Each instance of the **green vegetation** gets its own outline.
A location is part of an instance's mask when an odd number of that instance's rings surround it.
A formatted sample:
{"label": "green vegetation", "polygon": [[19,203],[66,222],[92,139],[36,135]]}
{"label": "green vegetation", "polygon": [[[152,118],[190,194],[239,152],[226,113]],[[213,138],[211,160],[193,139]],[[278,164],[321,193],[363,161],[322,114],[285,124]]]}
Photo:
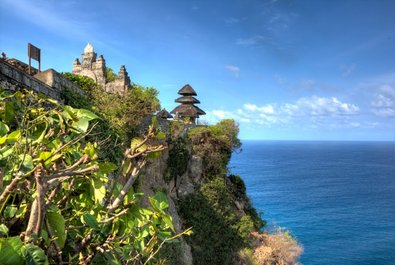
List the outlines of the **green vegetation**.
{"label": "green vegetation", "polygon": [[108,67],[106,67],[106,78],[108,82],[115,81],[116,77],[117,77],[112,68]]}
{"label": "green vegetation", "polygon": [[168,183],[174,178],[180,177],[185,173],[187,169],[190,156],[187,146],[186,140],[184,138],[180,138],[174,142],[169,152],[169,157],[167,161],[167,168],[164,177],[166,182]]}
{"label": "green vegetation", "polygon": [[188,132],[188,136],[192,144],[194,153],[203,158],[204,170],[204,177],[210,178],[226,174],[227,169],[227,165],[231,157],[231,153],[241,147],[241,143],[238,137],[239,127],[233,120],[221,120],[218,124],[210,126],[205,126],[193,128]]}
{"label": "green vegetation", "polygon": [[233,264],[237,257],[238,251],[249,246],[249,240],[251,232],[261,228],[254,226],[254,221],[251,216],[236,208],[234,201],[235,197],[227,183],[226,179],[217,177],[202,185],[198,191],[181,200],[179,206],[181,214],[185,221],[187,226],[192,226],[194,232],[189,240],[191,244],[194,261],[194,264]]}
{"label": "green vegetation", "polygon": [[179,211],[185,222],[187,227],[192,226],[194,233],[189,239],[192,249],[194,264],[234,264],[242,258],[238,252],[251,253],[251,233],[262,228],[264,223],[251,204],[246,194],[245,184],[239,176],[226,176],[227,166],[232,152],[241,146],[239,139],[237,138],[238,126],[233,120],[224,120],[213,126],[200,126],[189,130],[188,137],[192,146],[193,153],[203,158],[203,182],[197,191],[181,199],[179,203]]}
{"label": "green vegetation", "polygon": [[[170,122],[168,135],[158,130],[159,124],[155,117],[151,119],[152,113],[160,108],[156,89],[134,85],[126,95],[121,95],[106,93],[89,78],[67,73],[63,76],[79,85],[87,95],[81,95],[65,88],[62,95],[65,105],[30,92],[17,92],[11,95],[0,89],[0,264],[91,264],[181,264],[183,250],[178,237],[191,234],[191,229],[176,235],[171,216],[166,213],[169,204],[166,199],[167,186],[151,188],[156,194],[148,200],[150,205],[144,209],[140,205],[140,198],[144,195],[137,192],[144,187],[142,170],[148,161],[159,157],[169,142],[170,146],[164,180],[168,183],[182,176],[187,171],[191,155],[202,157],[202,177],[194,181],[195,191],[175,202],[184,227],[192,227],[194,233],[185,239],[191,246],[194,264],[285,264],[289,261],[295,261],[302,250],[286,232],[272,235],[258,233],[265,224],[247,197],[245,184],[239,176],[227,176],[227,167],[232,153],[242,146],[238,137],[239,127],[233,120],[224,120],[213,126],[190,126],[181,121]],[[140,133],[143,124],[148,125],[148,133]],[[110,80],[114,73],[109,69],[106,76]],[[146,124],[148,120],[153,120],[151,125]]]}
{"label": "green vegetation", "polygon": [[155,256],[164,244],[175,239],[172,218],[165,211],[169,206],[164,193],[158,193],[149,199],[150,208],[139,207],[139,199],[143,194],[134,192],[132,187],[150,156],[159,154],[165,148],[155,138],[157,134],[152,126],[145,137],[132,139],[130,147],[125,150],[122,162],[118,165],[99,158],[100,143],[87,140],[95,131],[95,122],[99,117],[90,111],[60,105],[55,101],[38,96],[31,92],[17,92],[11,95],[0,90],[0,264],[77,264],[130,264],[146,264],[154,262]]}
{"label": "green vegetation", "polygon": [[62,95],[65,103],[76,108],[84,108],[90,110],[101,118],[97,126],[98,134],[94,136],[96,141],[102,144],[103,146],[100,156],[114,162],[119,161],[122,157],[122,151],[127,145],[129,140],[137,135],[137,128],[155,111],[160,110],[160,105],[157,96],[158,92],[153,88],[145,88],[141,86],[133,84],[131,90],[125,95],[121,95],[104,92],[91,78],[64,72],[63,76],[67,78],[79,86],[86,92],[87,96],[80,95],[66,88]]}
{"label": "green vegetation", "polygon": [[261,217],[253,206],[248,197],[246,191],[245,183],[241,177],[237,175],[229,175],[228,179],[232,185],[232,192],[237,200],[239,200],[244,201],[246,206],[244,210],[251,218],[253,222],[255,227],[259,229],[265,226],[267,224],[266,223]]}

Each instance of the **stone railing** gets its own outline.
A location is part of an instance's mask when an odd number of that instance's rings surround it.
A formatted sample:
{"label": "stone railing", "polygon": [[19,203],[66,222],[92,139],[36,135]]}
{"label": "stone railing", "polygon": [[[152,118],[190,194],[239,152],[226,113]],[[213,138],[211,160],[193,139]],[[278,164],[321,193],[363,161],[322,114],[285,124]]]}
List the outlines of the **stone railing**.
{"label": "stone railing", "polygon": [[24,88],[32,90],[36,92],[41,93],[49,97],[62,102],[61,95],[64,88],[68,88],[72,90],[77,93],[84,95],[85,93],[82,89],[67,79],[63,78],[59,73],[52,69],[47,70],[39,73],[34,76],[32,76],[17,68],[3,60],[0,60],[0,87],[9,90],[15,91]]}

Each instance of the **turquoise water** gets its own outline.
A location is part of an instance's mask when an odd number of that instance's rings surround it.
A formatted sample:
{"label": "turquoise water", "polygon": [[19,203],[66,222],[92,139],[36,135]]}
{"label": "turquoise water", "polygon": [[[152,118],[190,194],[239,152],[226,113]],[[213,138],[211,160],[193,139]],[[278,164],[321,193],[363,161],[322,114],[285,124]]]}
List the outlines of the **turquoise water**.
{"label": "turquoise water", "polygon": [[296,142],[268,141],[243,141],[243,152],[233,154],[230,166],[231,172],[242,176],[246,183],[248,193],[258,211],[263,212],[263,218],[268,221],[270,227],[274,225],[288,228],[304,247],[304,253],[301,258],[302,264],[348,265],[395,264],[395,144],[391,142]]}

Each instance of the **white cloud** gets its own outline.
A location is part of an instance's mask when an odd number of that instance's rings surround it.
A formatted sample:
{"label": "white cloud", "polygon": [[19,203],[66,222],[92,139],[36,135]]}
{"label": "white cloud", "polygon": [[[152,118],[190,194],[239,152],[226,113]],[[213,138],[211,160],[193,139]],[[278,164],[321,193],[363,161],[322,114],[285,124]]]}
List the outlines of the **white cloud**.
{"label": "white cloud", "polygon": [[358,114],[360,108],[354,104],[341,102],[340,100],[335,97],[321,97],[313,96],[308,98],[304,97],[299,99],[296,103],[297,107],[306,110],[307,114],[320,116],[321,115],[327,116],[328,115],[351,115]]}
{"label": "white cloud", "polygon": [[224,67],[226,68],[225,69],[233,74],[234,74],[235,77],[238,78],[240,74],[240,68],[238,66],[232,65],[228,65]]}
{"label": "white cloud", "polygon": [[269,127],[275,125],[284,126],[292,124],[297,124],[301,126],[318,127],[326,127],[353,128],[361,126],[361,124],[353,118],[360,113],[360,108],[354,104],[343,102],[335,97],[323,97],[313,96],[300,98],[292,103],[276,104],[278,103],[267,104],[259,106],[251,103],[245,103],[242,108],[233,111],[215,110],[209,111],[207,117],[202,118],[210,123],[214,123],[221,119],[228,118],[234,119],[240,123],[250,123]]}
{"label": "white cloud", "polygon": [[373,96],[371,103],[372,111],[375,115],[383,117],[395,117],[395,90],[392,86],[386,85],[382,85]]}
{"label": "white cloud", "polygon": [[255,111],[260,112],[264,114],[274,114],[274,107],[270,104],[269,104],[259,107],[258,106],[254,104],[247,103],[243,106],[245,110],[251,111]]}

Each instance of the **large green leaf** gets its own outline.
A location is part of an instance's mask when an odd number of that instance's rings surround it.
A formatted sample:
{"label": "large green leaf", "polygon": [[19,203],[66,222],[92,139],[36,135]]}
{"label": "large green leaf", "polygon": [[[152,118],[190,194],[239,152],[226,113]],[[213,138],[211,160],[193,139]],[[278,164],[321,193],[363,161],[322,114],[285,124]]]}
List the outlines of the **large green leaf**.
{"label": "large green leaf", "polygon": [[19,137],[20,139],[21,134],[20,130],[18,130],[11,132],[7,137],[7,142],[9,143],[13,143],[17,141],[18,141]]}
{"label": "large green leaf", "polygon": [[97,148],[96,143],[94,144],[90,144],[92,143],[88,142],[85,147],[84,149],[84,153],[88,155],[92,160],[96,160],[98,157],[97,152]]}
{"label": "large green leaf", "polygon": [[169,207],[169,205],[166,194],[163,192],[157,192],[153,198],[156,202],[156,204],[159,208],[163,210]]}
{"label": "large green leaf", "polygon": [[115,164],[108,162],[102,162],[104,163],[100,163],[99,166],[100,173],[105,174],[111,173],[112,172],[118,168]]}
{"label": "large green leaf", "polygon": [[22,247],[22,251],[24,255],[25,259],[25,264],[28,265],[49,265],[48,260],[46,255],[45,254],[44,250],[37,246],[33,244],[27,244]]}
{"label": "large green leaf", "polygon": [[52,153],[47,151],[44,151],[40,153],[39,156],[39,160],[43,161],[44,162],[48,160],[49,160],[52,155]]}
{"label": "large green leaf", "polygon": [[105,196],[106,191],[104,183],[98,179],[91,179],[91,182],[94,194],[95,203],[100,204],[104,198]]}
{"label": "large green leaf", "polygon": [[59,213],[50,211],[47,214],[47,216],[48,222],[52,233],[58,246],[62,249],[64,246],[66,239],[65,224],[65,220],[63,216]]}
{"label": "large green leaf", "polygon": [[162,215],[162,219],[167,226],[173,231],[175,231],[174,228],[171,216],[167,215],[163,216]]}
{"label": "large green leaf", "polygon": [[16,265],[23,264],[23,259],[22,255],[21,250],[23,244],[21,240],[17,235],[16,237],[0,238],[0,264],[5,265]]}
{"label": "large green leaf", "polygon": [[77,119],[76,112],[76,110],[70,106],[65,106],[63,107],[64,111],[62,113],[63,119],[64,117],[66,121],[71,119],[73,120]]}
{"label": "large green leaf", "polygon": [[33,169],[33,161],[32,157],[28,154],[23,154],[19,155],[19,158],[22,162],[22,168],[20,168],[24,171],[29,171]]}
{"label": "large green leaf", "polygon": [[16,213],[18,208],[14,205],[10,205],[6,206],[6,207],[4,211],[4,217],[8,218],[10,219],[14,217]]}
{"label": "large green leaf", "polygon": [[6,158],[7,157],[13,153],[14,149],[14,147],[12,146],[5,146],[1,148],[0,149],[0,159]]}
{"label": "large green leaf", "polygon": [[0,236],[7,236],[8,234],[9,229],[8,228],[6,225],[2,224],[0,224]]}
{"label": "large green leaf", "polygon": [[166,138],[166,133],[160,131],[160,132],[157,133],[155,137],[159,140],[165,140]]}
{"label": "large green leaf", "polygon": [[79,120],[72,123],[72,127],[82,132],[86,132],[89,126],[89,120],[85,118],[79,118],[81,119],[77,119]]}
{"label": "large green leaf", "polygon": [[6,123],[10,123],[14,118],[15,110],[14,102],[11,102],[7,101],[4,103],[5,109],[5,110],[2,116],[3,116],[3,118]]}
{"label": "large green leaf", "polygon": [[37,125],[34,132],[32,136],[33,144],[37,143],[41,143],[43,141],[44,137],[46,134],[48,126],[48,124],[47,122],[43,122],[43,123]]}
{"label": "large green leaf", "polygon": [[87,213],[82,216],[82,222],[92,228],[96,228],[98,224],[96,219],[95,216],[94,216],[90,214]]}
{"label": "large green leaf", "polygon": [[78,109],[76,113],[76,114],[78,118],[79,119],[83,118],[89,121],[93,120],[94,119],[98,119],[99,117],[95,114],[90,111],[89,111],[85,109]]}
{"label": "large green leaf", "polygon": [[1,122],[0,123],[0,136],[4,136],[9,130],[9,127],[5,124]]}

